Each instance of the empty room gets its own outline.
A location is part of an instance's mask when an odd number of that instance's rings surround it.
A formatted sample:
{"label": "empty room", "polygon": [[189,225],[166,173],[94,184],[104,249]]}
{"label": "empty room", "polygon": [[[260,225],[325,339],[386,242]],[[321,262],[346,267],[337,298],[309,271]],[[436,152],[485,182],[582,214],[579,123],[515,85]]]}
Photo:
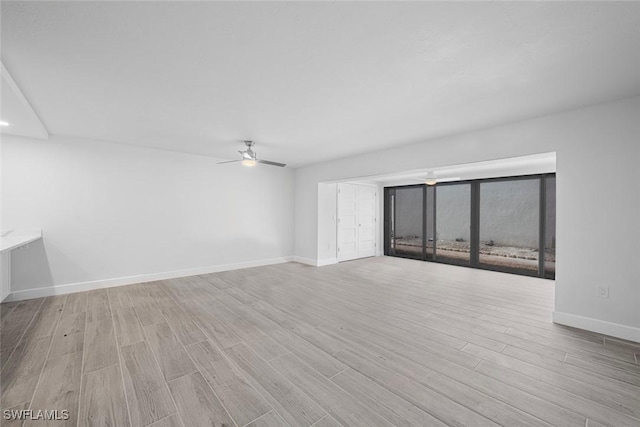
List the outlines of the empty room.
{"label": "empty room", "polygon": [[640,426],[640,119],[640,2],[422,2],[4,1],[0,2],[0,318],[0,426],[227,427],[432,426]]}

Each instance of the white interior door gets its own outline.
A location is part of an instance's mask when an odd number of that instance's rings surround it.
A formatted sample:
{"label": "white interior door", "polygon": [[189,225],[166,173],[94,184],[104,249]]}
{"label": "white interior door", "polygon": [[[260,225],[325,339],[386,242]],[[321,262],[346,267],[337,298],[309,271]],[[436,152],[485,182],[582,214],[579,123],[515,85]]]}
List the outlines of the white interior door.
{"label": "white interior door", "polygon": [[376,247],[375,237],[376,217],[376,196],[377,188],[372,186],[349,184],[338,184],[338,221],[337,225],[338,261],[345,261],[365,257],[374,256]]}
{"label": "white interior door", "polygon": [[358,236],[358,217],[357,213],[358,193],[358,186],[349,184],[339,184],[338,189],[338,261],[344,261],[358,258],[357,242]]}
{"label": "white interior door", "polygon": [[357,192],[357,215],[358,221],[357,244],[357,250],[358,258],[375,256],[375,226],[376,218],[375,214],[376,210],[376,187],[368,186],[359,186]]}

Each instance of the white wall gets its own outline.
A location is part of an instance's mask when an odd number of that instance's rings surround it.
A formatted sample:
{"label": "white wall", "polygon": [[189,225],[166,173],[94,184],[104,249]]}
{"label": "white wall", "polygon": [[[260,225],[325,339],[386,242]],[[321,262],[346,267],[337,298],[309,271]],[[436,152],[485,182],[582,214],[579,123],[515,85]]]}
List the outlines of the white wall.
{"label": "white wall", "polygon": [[13,291],[161,273],[273,260],[293,255],[293,228],[294,174],[292,170],[259,165],[252,169],[237,164],[215,165],[220,159],[95,141],[58,137],[46,141],[2,136],[2,229],[43,229],[43,240],[24,250],[13,251],[12,260]]}
{"label": "white wall", "polygon": [[[338,187],[336,183],[318,183],[318,202],[322,209],[318,209],[318,235],[333,235],[334,237],[326,241],[318,240],[317,265],[325,265],[337,262],[337,191]],[[312,259],[310,263],[314,263]]]}
{"label": "white wall", "polygon": [[[640,264],[637,259],[640,230],[637,221],[640,216],[640,167],[640,97],[634,97],[622,101],[585,108],[393,149],[384,150],[296,169],[295,252],[297,256],[314,259],[318,256],[317,248],[327,246],[332,236],[318,234],[318,183],[417,169],[430,168],[555,151],[557,162],[557,230],[556,321],[640,340]],[[609,299],[597,298],[598,285],[610,286]]]}

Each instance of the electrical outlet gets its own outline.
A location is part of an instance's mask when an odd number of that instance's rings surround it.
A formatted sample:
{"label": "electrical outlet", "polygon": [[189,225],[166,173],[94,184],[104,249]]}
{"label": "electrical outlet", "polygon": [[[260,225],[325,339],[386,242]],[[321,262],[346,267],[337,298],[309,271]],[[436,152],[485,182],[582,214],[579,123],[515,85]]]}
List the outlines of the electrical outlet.
{"label": "electrical outlet", "polygon": [[609,288],[606,286],[599,286],[598,289],[598,296],[601,298],[608,298],[609,294]]}

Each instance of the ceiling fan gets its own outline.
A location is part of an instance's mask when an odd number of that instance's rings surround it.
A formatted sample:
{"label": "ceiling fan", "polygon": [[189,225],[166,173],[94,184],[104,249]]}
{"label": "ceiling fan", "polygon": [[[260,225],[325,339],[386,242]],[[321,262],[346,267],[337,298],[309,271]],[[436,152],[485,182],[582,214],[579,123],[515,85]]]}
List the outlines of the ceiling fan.
{"label": "ceiling fan", "polygon": [[246,146],[246,150],[238,150],[238,152],[243,157],[239,160],[235,160],[218,162],[217,164],[231,163],[236,162],[240,162],[246,166],[253,166],[258,163],[281,167],[285,167],[287,165],[285,164],[266,160],[258,159],[256,153],[253,149],[254,141],[248,140],[243,141]]}

